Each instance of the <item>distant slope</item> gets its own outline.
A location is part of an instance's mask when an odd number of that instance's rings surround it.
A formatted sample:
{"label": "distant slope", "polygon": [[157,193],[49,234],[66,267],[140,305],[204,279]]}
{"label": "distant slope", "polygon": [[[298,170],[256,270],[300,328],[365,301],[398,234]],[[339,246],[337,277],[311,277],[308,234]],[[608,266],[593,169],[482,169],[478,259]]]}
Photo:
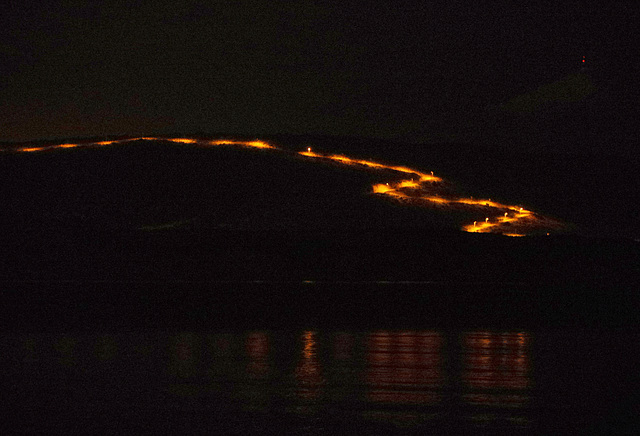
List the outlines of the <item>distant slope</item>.
{"label": "distant slope", "polygon": [[97,149],[58,150],[36,154],[2,156],[5,201],[1,214],[6,225],[20,227],[32,224],[39,227],[48,223],[54,226],[108,228],[120,231],[139,229],[150,231],[183,227],[240,229],[389,227],[444,226],[456,229],[460,223],[455,219],[432,210],[403,207],[371,196],[371,183],[384,180],[384,175],[352,168],[313,162],[287,154],[225,146],[208,149],[158,142],[143,141]]}
{"label": "distant slope", "polygon": [[568,104],[580,101],[593,94],[597,89],[587,74],[581,73],[575,73],[555,82],[541,86],[534,91],[519,95],[511,99],[502,105],[502,109],[511,112],[533,112],[552,107],[559,104]]}
{"label": "distant slope", "polygon": [[619,156],[637,159],[638,138],[635,111],[637,96],[633,91],[632,78],[618,77],[614,71],[607,72],[583,70],[574,72],[550,82],[543,82],[528,90],[505,98],[496,104],[487,107],[480,113],[467,117],[462,116],[457,122],[458,129],[454,136],[456,141],[471,144],[481,144],[497,150],[513,150],[521,152],[613,156]]}
{"label": "distant slope", "polygon": [[[3,200],[0,222],[3,251],[0,264],[0,280],[257,280],[261,279],[368,280],[559,281],[588,280],[627,281],[640,254],[635,241],[586,239],[575,235],[521,238],[460,233],[460,222],[469,218],[464,212],[423,208],[403,205],[371,195],[371,183],[380,181],[381,173],[331,163],[313,162],[291,154],[226,146],[205,148],[161,142],[142,141],[99,148],[78,148],[19,154],[1,153]],[[606,231],[621,220],[617,215],[634,213],[633,202],[627,208],[614,209],[601,201],[615,183],[588,172],[593,162],[570,161],[522,160],[522,155],[503,155],[392,143],[379,142],[365,153],[373,158],[403,156],[397,163],[411,163],[414,155],[417,168],[435,169],[467,191],[519,200],[522,193],[535,210],[555,212],[560,219],[577,218],[578,231],[594,236],[618,234]],[[570,168],[581,177],[572,188],[555,188]],[[323,137],[308,138],[321,145]],[[342,151],[356,146],[344,143]],[[287,146],[296,147],[292,137]]]}

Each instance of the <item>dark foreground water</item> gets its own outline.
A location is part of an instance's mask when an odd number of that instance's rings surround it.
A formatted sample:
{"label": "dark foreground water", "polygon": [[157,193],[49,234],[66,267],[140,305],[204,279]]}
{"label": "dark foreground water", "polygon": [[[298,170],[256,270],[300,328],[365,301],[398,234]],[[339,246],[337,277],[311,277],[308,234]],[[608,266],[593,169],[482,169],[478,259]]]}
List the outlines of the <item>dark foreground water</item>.
{"label": "dark foreground water", "polygon": [[[33,284],[30,297],[8,299],[5,293],[4,330],[0,333],[2,402],[5,413],[0,425],[3,435],[15,432],[128,433],[291,434],[404,434],[501,433],[594,434],[608,432],[632,434],[640,409],[636,355],[640,342],[640,330],[635,326],[534,322],[540,311],[499,324],[485,312],[517,310],[524,312],[525,303],[513,297],[513,287],[481,306],[478,299],[470,302],[466,312],[471,319],[463,323],[464,306],[446,311],[446,306],[463,304],[455,299],[439,303],[431,297],[418,297],[428,289],[437,294],[445,291],[436,285],[417,285],[401,294],[446,315],[428,318],[420,310],[403,307],[389,297],[387,303],[360,290],[361,309],[350,308],[356,319],[349,319],[347,308],[331,307],[349,298],[322,305],[308,295],[302,301],[274,293],[256,307],[239,297],[235,299],[245,310],[233,306],[233,298],[211,297],[200,292],[191,296],[162,288],[162,296],[172,295],[175,302],[142,303],[159,291],[137,292],[127,300],[121,296],[108,308],[105,295],[92,288],[94,298],[78,298],[88,292],[88,287],[70,293],[68,284],[48,288],[49,300],[35,293]],[[401,292],[397,285],[386,285],[383,293]],[[290,315],[278,324],[273,315],[285,316]],[[292,306],[286,312],[277,312],[276,307]],[[185,317],[193,315],[198,321],[191,324]],[[144,312],[162,313],[163,319]]]}
{"label": "dark foreground water", "polygon": [[640,338],[639,332],[565,331],[541,332],[475,330],[471,331],[405,330],[345,331],[311,330],[279,331],[168,331],[150,330],[126,332],[12,334],[1,337],[3,400],[8,413],[1,422],[6,431],[29,431],[114,432],[119,430],[186,433],[196,431],[239,434],[284,432],[301,434],[339,431],[376,434],[430,431],[441,432],[463,429],[481,432],[583,432],[629,428],[639,410],[631,384],[635,365],[630,354]]}

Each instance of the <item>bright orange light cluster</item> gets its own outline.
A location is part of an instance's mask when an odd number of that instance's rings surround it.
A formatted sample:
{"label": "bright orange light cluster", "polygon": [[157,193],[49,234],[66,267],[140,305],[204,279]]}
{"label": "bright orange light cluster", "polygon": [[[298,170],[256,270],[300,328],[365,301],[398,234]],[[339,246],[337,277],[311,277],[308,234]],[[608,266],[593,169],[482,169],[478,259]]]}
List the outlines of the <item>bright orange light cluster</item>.
{"label": "bright orange light cluster", "polygon": [[[508,211],[502,216],[491,219],[487,219],[478,223],[476,222],[464,226],[463,229],[468,232],[475,232],[479,233],[486,232],[491,232],[496,229],[498,229],[506,223],[522,223],[528,220],[535,220],[533,212],[512,206],[502,205],[492,202],[490,202],[493,208],[508,209],[511,211],[511,215]],[[514,233],[502,233],[509,236],[524,236],[524,234]]]}
{"label": "bright orange light cluster", "polygon": [[519,206],[502,204],[491,200],[452,196],[438,193],[437,182],[443,182],[441,178],[417,170],[402,166],[390,166],[371,161],[351,158],[341,155],[324,155],[313,152],[309,149],[298,153],[303,156],[327,160],[348,165],[358,165],[381,170],[389,170],[418,176],[418,180],[409,179],[393,182],[373,184],[372,189],[373,193],[387,196],[399,200],[417,204],[436,206],[446,205],[451,206],[459,206],[491,212],[491,214],[500,213],[497,217],[486,217],[483,221],[465,225],[461,229],[468,232],[485,233],[500,233],[507,236],[524,236],[534,230],[541,228],[558,228],[562,226],[560,222],[547,218],[543,218]]}
{"label": "bright orange light cluster", "polygon": [[17,151],[22,152],[34,152],[41,151],[52,147],[25,147],[17,150]]}
{"label": "bright orange light cluster", "polygon": [[253,141],[248,141],[226,140],[214,140],[207,143],[214,145],[239,145],[249,147],[264,149],[275,149],[275,147],[265,142],[257,140]]}
{"label": "bright orange light cluster", "polygon": [[171,142],[189,144],[194,144],[198,142],[196,139],[186,138],[163,138],[163,139]]}

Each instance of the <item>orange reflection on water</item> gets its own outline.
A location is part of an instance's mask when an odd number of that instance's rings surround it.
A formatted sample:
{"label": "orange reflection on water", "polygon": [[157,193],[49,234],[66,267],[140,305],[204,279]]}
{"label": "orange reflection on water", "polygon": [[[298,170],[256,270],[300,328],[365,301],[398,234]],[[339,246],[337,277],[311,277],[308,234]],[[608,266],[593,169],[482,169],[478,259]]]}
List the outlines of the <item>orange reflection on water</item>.
{"label": "orange reflection on water", "polygon": [[473,390],[470,394],[463,395],[466,401],[473,404],[496,405],[507,407],[517,407],[522,405],[528,398],[524,391],[531,386],[530,373],[530,360],[528,347],[530,339],[529,333],[521,332],[508,332],[500,333],[484,331],[465,333],[462,338],[464,361],[464,366],[462,378],[466,385]]}
{"label": "orange reflection on water", "polygon": [[304,331],[301,338],[303,347],[300,360],[295,370],[295,377],[298,383],[296,392],[299,397],[306,399],[313,399],[318,397],[321,392],[324,381],[321,372],[321,367],[317,353],[317,345],[315,337],[316,333],[312,331]]}
{"label": "orange reflection on water", "polygon": [[368,338],[367,368],[366,381],[370,388],[366,396],[370,401],[394,404],[432,404],[438,402],[440,397],[434,390],[442,386],[443,380],[441,365],[441,352],[442,340],[439,333],[427,331],[381,331],[371,333]]}
{"label": "orange reflection on water", "polygon": [[247,367],[247,371],[250,376],[254,378],[263,378],[267,376],[270,370],[268,358],[269,356],[269,338],[266,332],[252,332],[247,335],[245,349],[249,358],[249,362]]}

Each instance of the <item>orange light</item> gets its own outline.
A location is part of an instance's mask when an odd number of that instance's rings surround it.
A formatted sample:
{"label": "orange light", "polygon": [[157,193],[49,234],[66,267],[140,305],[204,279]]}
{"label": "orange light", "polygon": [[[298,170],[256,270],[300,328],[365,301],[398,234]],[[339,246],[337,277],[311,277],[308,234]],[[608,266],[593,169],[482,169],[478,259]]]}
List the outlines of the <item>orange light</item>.
{"label": "orange light", "polygon": [[[390,170],[405,173],[419,175],[417,183],[413,178],[396,182],[377,183],[372,186],[373,193],[387,196],[391,198],[412,204],[428,206],[438,206],[442,205],[457,206],[463,206],[475,208],[492,208],[502,213],[499,217],[490,223],[488,216],[482,224],[476,223],[463,226],[462,230],[469,232],[496,233],[511,236],[522,236],[532,231],[533,228],[550,225],[555,226],[561,226],[559,222],[547,218],[539,219],[531,212],[518,207],[502,204],[491,200],[460,197],[453,197],[449,195],[432,195],[438,191],[438,186],[430,183],[443,180],[434,176],[410,168],[398,166],[390,166],[371,161],[350,158],[340,155],[322,155],[308,151],[298,153],[303,156],[323,159],[347,165],[360,165],[379,170]],[[515,232],[515,226],[522,227],[522,232]],[[514,212],[512,216],[508,216],[510,211]]]}
{"label": "orange light", "polygon": [[[487,208],[494,209],[496,218],[491,221],[486,217],[484,222],[464,225],[461,229],[468,232],[490,233],[500,233],[510,236],[520,236],[544,229],[559,229],[564,225],[560,222],[537,214],[519,207],[503,204],[487,199],[475,199],[471,197],[458,197],[444,190],[438,182],[444,182],[441,178],[435,176],[432,170],[429,174],[403,166],[395,166],[362,159],[355,159],[336,154],[324,155],[313,152],[310,146],[306,150],[297,153],[302,156],[330,161],[340,164],[412,175],[410,179],[398,180],[374,184],[372,190],[374,194],[380,194],[407,204],[432,207],[450,206],[488,212]],[[79,144],[75,143],[68,143],[38,147],[25,147],[14,150],[18,152],[36,152],[50,149],[98,146],[143,140],[162,140],[176,143],[205,145],[235,145],[263,149],[277,149],[277,147],[260,140],[247,141],[230,139],[202,140],[187,138],[138,137],[118,140]]]}
{"label": "orange light", "polygon": [[193,144],[198,142],[194,139],[186,138],[171,138],[166,140],[178,143]]}
{"label": "orange light", "polygon": [[25,147],[27,148],[23,148],[16,150],[19,152],[35,152],[44,150],[50,147]]}
{"label": "orange light", "polygon": [[254,141],[248,141],[226,140],[214,140],[209,142],[210,145],[237,145],[256,148],[265,149],[274,149],[275,147],[265,142],[256,140]]}

